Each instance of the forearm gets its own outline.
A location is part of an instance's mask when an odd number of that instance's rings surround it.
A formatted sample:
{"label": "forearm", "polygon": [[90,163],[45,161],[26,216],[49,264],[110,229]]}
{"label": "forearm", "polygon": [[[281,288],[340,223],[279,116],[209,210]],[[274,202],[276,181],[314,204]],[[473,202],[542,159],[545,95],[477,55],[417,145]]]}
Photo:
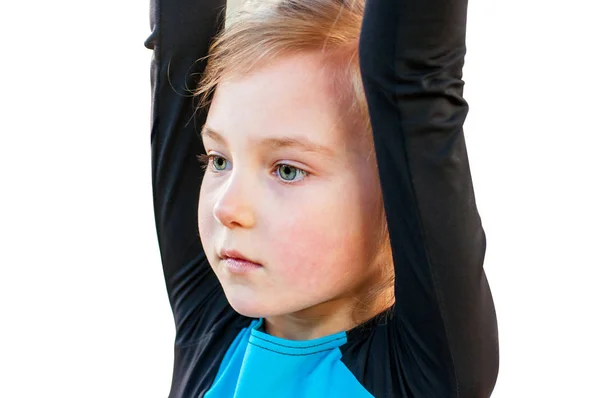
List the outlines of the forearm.
{"label": "forearm", "polygon": [[[497,372],[497,331],[493,303],[483,268],[485,237],[476,207],[462,127],[469,108],[462,96],[462,69],[465,54],[466,0],[375,0],[368,2],[362,31],[360,56],[365,88],[368,101],[396,271],[396,319],[401,337],[410,348],[411,354],[404,357],[405,368],[412,372],[411,389],[422,396],[446,396],[477,397],[491,394]],[[422,378],[432,378],[430,383],[418,383]]]}
{"label": "forearm", "polygon": [[166,1],[154,0],[151,7],[152,33],[145,45],[154,50],[152,64],[152,129],[151,133],[152,153],[152,179],[156,227],[167,288],[175,318],[179,341],[187,339],[182,334],[186,323],[193,323],[208,294],[213,294],[219,285],[206,260],[198,234],[197,221],[197,205],[202,174],[202,170],[195,157],[204,151],[198,135],[198,124],[202,124],[206,113],[202,110],[196,112],[194,99],[192,93],[205,64],[197,61],[207,54],[210,41],[218,29],[225,2],[220,0],[201,1],[183,0]]}

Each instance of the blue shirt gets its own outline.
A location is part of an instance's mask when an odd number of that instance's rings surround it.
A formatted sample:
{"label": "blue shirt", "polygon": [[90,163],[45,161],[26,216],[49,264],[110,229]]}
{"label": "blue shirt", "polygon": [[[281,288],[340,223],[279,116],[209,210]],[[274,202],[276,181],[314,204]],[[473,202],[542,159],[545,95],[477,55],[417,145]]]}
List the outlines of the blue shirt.
{"label": "blue shirt", "polygon": [[346,331],[313,340],[299,341],[287,340],[269,335],[262,331],[263,320],[253,320],[247,328],[242,329],[225,355],[213,384],[204,397],[208,398],[227,397],[241,398],[270,396],[284,398],[307,398],[331,396],[363,398],[374,397],[361,384],[341,360],[342,356],[340,349],[347,341]]}

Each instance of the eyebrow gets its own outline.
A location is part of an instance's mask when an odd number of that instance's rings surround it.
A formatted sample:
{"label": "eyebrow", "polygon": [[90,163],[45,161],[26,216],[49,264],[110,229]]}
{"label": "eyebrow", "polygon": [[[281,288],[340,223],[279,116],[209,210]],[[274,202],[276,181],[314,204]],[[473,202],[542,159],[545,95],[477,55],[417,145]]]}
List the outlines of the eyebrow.
{"label": "eyebrow", "polygon": [[226,144],[226,140],[219,134],[215,131],[208,127],[208,126],[204,125],[201,130],[201,133],[200,133],[202,137],[207,137],[213,139],[213,140],[223,144]]}
{"label": "eyebrow", "polygon": [[[258,143],[259,146],[263,146],[273,150],[287,148],[295,148],[302,151],[314,153],[332,157],[334,156],[334,151],[327,147],[315,143],[303,137],[280,137],[276,138],[265,138]],[[226,140],[218,133],[207,126],[205,124],[201,131],[201,135],[212,139],[222,144],[226,144]]]}

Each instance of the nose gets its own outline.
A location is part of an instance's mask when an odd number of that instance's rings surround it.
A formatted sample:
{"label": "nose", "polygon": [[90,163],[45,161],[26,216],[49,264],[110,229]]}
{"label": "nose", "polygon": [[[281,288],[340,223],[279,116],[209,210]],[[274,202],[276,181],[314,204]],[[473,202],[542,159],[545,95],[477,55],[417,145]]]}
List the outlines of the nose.
{"label": "nose", "polygon": [[213,210],[213,214],[216,220],[224,226],[228,228],[251,228],[255,223],[255,213],[252,204],[253,193],[249,181],[244,181],[241,175],[232,175],[228,183],[223,186],[221,194],[216,201]]}

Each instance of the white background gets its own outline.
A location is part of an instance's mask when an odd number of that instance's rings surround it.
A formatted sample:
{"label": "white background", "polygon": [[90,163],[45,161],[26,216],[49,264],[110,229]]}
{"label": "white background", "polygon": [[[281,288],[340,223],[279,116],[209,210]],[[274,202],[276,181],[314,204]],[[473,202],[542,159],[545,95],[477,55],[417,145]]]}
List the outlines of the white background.
{"label": "white background", "polygon": [[[149,52],[142,44],[149,32],[148,1],[3,1],[0,18],[0,397],[167,397],[172,371],[174,329],[162,276],[154,227],[150,179],[150,115]],[[501,366],[494,398],[531,397],[599,397],[600,357],[599,226],[600,45],[600,30],[595,1],[509,0],[498,2],[472,0],[469,8],[468,51],[464,72],[465,96],[472,107],[465,127],[478,203],[488,238],[486,269],[496,303],[500,334]]]}

